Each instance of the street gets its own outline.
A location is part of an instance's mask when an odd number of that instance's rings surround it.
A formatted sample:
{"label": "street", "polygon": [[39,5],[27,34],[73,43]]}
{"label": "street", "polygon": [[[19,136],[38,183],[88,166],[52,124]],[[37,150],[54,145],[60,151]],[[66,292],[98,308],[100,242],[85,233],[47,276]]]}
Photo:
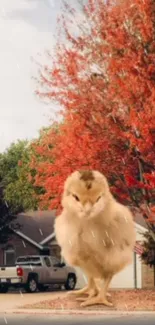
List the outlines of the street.
{"label": "street", "polygon": [[154,325],[155,320],[154,315],[144,315],[138,316],[140,315],[134,316],[136,315],[124,316],[95,316],[91,317],[87,316],[63,316],[65,315],[59,316],[55,316],[45,315],[41,316],[35,315],[37,316],[31,315],[33,316],[27,315],[7,315],[3,316],[1,313],[0,318],[0,325],[7,325],[5,324],[12,325],[46,325],[52,324],[63,325],[84,325],[82,324],[88,325],[86,324],[93,325],[103,325],[101,324],[108,325],[131,325],[129,324],[136,325],[149,325]]}

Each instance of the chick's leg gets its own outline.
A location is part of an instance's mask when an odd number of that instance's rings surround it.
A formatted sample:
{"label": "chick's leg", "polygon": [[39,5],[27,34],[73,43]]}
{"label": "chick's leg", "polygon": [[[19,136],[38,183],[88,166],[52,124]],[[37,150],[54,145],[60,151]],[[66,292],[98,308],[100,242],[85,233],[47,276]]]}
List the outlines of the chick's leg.
{"label": "chick's leg", "polygon": [[97,296],[90,298],[86,299],[81,305],[82,307],[94,305],[98,304],[102,304],[108,306],[112,306],[112,302],[111,304],[107,299],[107,293],[109,285],[112,279],[112,276],[108,275],[110,276],[107,276],[107,278],[105,278],[104,284]]}
{"label": "chick's leg", "polygon": [[[84,301],[89,298],[96,296],[99,292],[99,290],[96,284],[94,279],[92,277],[88,277],[88,284],[86,288],[85,286],[83,289],[87,288],[86,289],[85,293],[89,295],[88,296],[87,298],[81,297],[82,298],[78,298],[75,300]],[[82,290],[78,290],[80,291],[80,295]]]}
{"label": "chick's leg", "polygon": [[[89,297],[95,296],[98,292],[98,289],[93,278],[92,277],[88,277],[88,284],[83,288],[79,290],[72,291],[70,294],[72,294],[78,296],[85,294],[88,294]],[[77,299],[78,301],[78,298]]]}

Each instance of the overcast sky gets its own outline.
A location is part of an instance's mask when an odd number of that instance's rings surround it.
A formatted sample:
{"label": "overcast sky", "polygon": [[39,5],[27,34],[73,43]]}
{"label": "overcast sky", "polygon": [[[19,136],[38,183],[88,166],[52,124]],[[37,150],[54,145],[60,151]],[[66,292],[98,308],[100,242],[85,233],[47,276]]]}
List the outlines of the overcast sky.
{"label": "overcast sky", "polygon": [[57,15],[60,11],[60,6],[61,0],[0,0],[0,152],[4,150],[12,142],[18,139],[31,138],[37,135],[37,131],[43,126],[48,125],[49,121],[49,116],[53,117],[54,106],[50,109],[36,98],[34,94],[35,85],[32,77],[36,72],[36,66],[32,62],[31,57],[36,57],[38,52],[42,54],[45,49],[52,49],[55,43],[56,19]]}

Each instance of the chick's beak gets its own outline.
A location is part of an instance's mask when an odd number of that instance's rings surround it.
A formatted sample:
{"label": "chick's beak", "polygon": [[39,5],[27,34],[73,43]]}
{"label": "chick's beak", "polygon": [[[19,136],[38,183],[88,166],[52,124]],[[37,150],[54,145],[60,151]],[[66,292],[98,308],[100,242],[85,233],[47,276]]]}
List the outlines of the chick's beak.
{"label": "chick's beak", "polygon": [[92,206],[90,202],[87,202],[85,205],[85,213],[88,214],[89,214],[92,208]]}

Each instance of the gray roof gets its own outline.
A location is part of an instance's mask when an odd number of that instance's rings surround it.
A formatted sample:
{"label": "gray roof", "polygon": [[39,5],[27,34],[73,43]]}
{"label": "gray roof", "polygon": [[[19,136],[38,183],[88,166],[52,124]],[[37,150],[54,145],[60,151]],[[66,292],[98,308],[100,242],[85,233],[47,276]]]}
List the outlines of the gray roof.
{"label": "gray roof", "polygon": [[28,211],[30,212],[22,213],[18,214],[18,215],[14,223],[19,223],[21,228],[18,230],[21,232],[25,235],[33,240],[38,243],[40,242],[53,233],[54,229],[55,211]]}

